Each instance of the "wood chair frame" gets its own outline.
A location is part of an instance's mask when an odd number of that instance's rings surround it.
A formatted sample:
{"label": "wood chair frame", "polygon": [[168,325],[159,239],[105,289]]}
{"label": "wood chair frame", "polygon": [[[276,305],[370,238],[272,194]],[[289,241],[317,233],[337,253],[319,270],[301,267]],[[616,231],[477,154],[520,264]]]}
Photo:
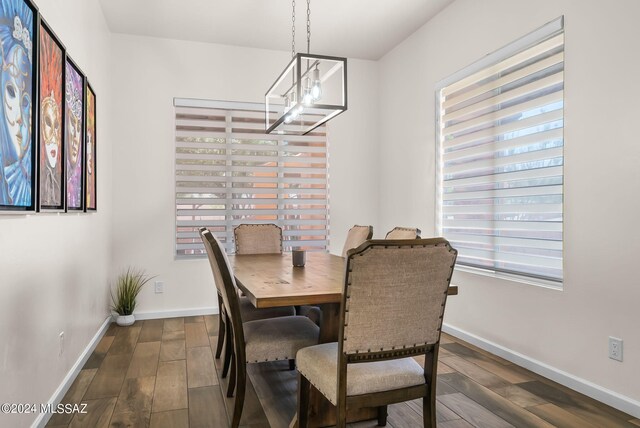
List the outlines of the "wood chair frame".
{"label": "wood chair frame", "polygon": [[[209,230],[201,229],[201,235],[205,244],[209,248],[214,259],[210,260],[211,264],[216,263],[224,284],[216,284],[221,297],[221,315],[224,307],[226,315],[224,323],[227,337],[227,348],[231,349],[232,344],[233,351],[230,355],[231,374],[227,396],[235,389],[236,395],[233,417],[231,423],[234,428],[238,427],[244,404],[247,377],[246,368],[246,359],[244,334],[237,293],[230,270],[217,242]],[[225,354],[225,367],[227,359]],[[240,361],[240,364],[233,364]]]}

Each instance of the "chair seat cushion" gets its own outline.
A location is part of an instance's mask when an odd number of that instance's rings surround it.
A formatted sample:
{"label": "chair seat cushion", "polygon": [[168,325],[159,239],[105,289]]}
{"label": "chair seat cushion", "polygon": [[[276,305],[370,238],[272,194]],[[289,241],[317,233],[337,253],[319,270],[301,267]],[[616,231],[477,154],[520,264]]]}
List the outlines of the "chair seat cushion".
{"label": "chair seat cushion", "polygon": [[247,322],[243,323],[247,363],[294,359],[298,350],[318,343],[319,328],[305,316],[288,316]]}
{"label": "chair seat cushion", "polygon": [[[386,391],[423,384],[425,383],[424,370],[412,357],[399,359],[364,363],[349,364],[347,370],[347,396],[351,396]],[[337,341],[301,349],[297,354],[296,359],[297,370],[312,384],[333,404],[337,405],[337,382],[338,346]]]}
{"label": "chair seat cushion", "polygon": [[239,297],[239,303],[242,321],[247,322],[256,320],[295,315],[295,311],[294,306],[267,308],[256,308],[247,297]]}

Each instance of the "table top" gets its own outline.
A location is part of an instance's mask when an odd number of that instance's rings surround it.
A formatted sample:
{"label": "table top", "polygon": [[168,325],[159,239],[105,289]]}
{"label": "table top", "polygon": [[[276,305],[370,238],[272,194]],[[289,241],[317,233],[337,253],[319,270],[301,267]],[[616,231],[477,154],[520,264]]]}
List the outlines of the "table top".
{"label": "table top", "polygon": [[232,266],[238,287],[246,294],[255,307],[260,308],[295,305],[316,305],[326,303],[341,303],[344,278],[345,260],[341,257],[322,252],[307,252],[305,267],[292,267],[291,253],[279,254],[249,255],[237,255],[228,257]]}
{"label": "table top", "polygon": [[[234,272],[237,285],[257,308],[262,308],[295,305],[316,305],[328,303],[340,303],[342,299],[342,291],[344,286],[345,258],[322,252],[306,252],[306,267],[292,267],[291,253],[277,254],[249,255],[240,255],[230,256],[229,260]],[[453,295],[457,294],[457,287],[451,285],[448,294]]]}

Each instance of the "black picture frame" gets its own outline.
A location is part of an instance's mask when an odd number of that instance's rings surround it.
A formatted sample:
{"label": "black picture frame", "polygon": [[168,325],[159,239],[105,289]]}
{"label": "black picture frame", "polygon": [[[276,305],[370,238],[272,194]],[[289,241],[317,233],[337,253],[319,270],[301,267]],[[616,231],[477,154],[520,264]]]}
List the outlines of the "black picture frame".
{"label": "black picture frame", "polygon": [[[18,107],[12,110],[18,116],[12,119],[4,108],[12,102],[5,98],[5,88],[1,92],[0,109],[2,113],[0,122],[0,212],[14,214],[30,213],[35,212],[37,200],[37,138],[38,104],[33,94],[37,94],[38,74],[39,16],[37,6],[30,0],[2,0],[3,6],[0,10],[0,29],[2,44],[1,54],[3,64],[10,62],[6,58],[28,59],[17,66],[21,72],[11,75],[14,80],[23,80],[18,84],[13,86],[13,100],[18,100]],[[15,67],[2,67],[2,73],[11,73],[11,69],[16,70],[16,64],[11,63]],[[31,92],[20,93],[29,81],[31,85]],[[24,145],[24,132],[29,129],[28,145]],[[27,110],[21,103],[30,98],[30,105]],[[22,77],[27,69],[30,73],[30,79]],[[26,112],[30,115],[28,122],[24,116]],[[31,123],[28,127],[20,124]],[[13,132],[8,127],[14,127]]]}
{"label": "black picture frame", "polygon": [[[38,200],[37,211],[42,212],[64,212],[66,207],[66,165],[64,137],[65,127],[65,92],[66,48],[42,16],[39,18],[39,35],[38,39],[39,47],[38,82],[38,133],[37,137],[38,143],[38,157],[37,161],[38,167]],[[58,163],[60,168],[59,187],[59,204],[52,203],[46,189],[48,177],[52,172],[44,170],[50,167],[45,150],[45,132],[51,130],[52,124],[46,125],[42,122],[47,119],[43,117],[43,109],[48,109],[48,106],[42,104],[44,99],[46,103],[52,102],[49,100],[56,97],[47,97],[47,89],[51,89],[51,85],[43,80],[42,74],[44,65],[42,56],[49,52],[48,48],[43,45],[43,37],[45,33],[60,51],[60,62],[61,66],[60,75],[61,80],[59,93],[60,99],[58,109],[60,117],[59,155]]]}
{"label": "black picture frame", "polygon": [[[84,134],[85,138],[85,212],[93,212],[97,211],[97,100],[95,92],[92,86],[86,78],[85,99],[85,121],[85,130]],[[93,99],[92,103],[90,100],[91,96]],[[93,120],[90,119],[93,115]]]}
{"label": "black picture frame", "polygon": [[[86,81],[85,74],[67,53],[66,58],[65,83],[65,119],[64,134],[66,181],[66,212],[84,212],[85,194],[84,184],[85,176],[85,147],[84,134],[85,110],[84,106]],[[76,79],[76,75],[79,79],[79,88],[82,93],[76,93],[73,83]]]}

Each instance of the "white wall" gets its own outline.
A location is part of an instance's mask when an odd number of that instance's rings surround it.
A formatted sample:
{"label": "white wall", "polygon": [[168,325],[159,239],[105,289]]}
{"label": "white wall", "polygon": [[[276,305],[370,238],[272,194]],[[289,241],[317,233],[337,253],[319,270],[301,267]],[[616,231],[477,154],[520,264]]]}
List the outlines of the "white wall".
{"label": "white wall", "polygon": [[[110,270],[111,184],[111,150],[113,125],[110,112],[109,64],[110,35],[97,1],[75,0],[38,0],[37,4],[42,14],[66,46],[70,55],[89,77],[97,96],[98,213],[89,214],[49,214],[0,216],[0,395],[3,403],[46,403],[108,315],[106,287]],[[0,426],[27,426],[37,415],[0,415]],[[59,357],[59,334],[65,332],[64,353]]]}
{"label": "white wall", "polygon": [[[256,102],[262,102],[265,91],[289,61],[290,53],[183,41],[113,34],[112,84],[115,107],[114,169],[114,243],[113,247],[114,269],[118,270],[130,265],[141,267],[165,282],[164,294],[155,294],[152,287],[147,287],[140,295],[138,312],[156,312],[215,307],[216,301],[210,268],[206,259],[190,260],[174,260],[175,211],[174,200],[174,97]],[[349,60],[349,110],[329,123],[332,251],[340,253],[347,229],[355,223],[377,224],[377,192],[377,63],[369,61]]]}
{"label": "white wall", "polygon": [[[640,400],[640,384],[637,380],[640,367],[640,342],[638,338],[640,290],[636,278],[637,257],[640,252],[640,232],[637,226],[640,149],[637,139],[637,101],[640,96],[640,58],[638,54],[640,3],[634,0],[619,0],[615,2],[558,0],[521,1],[503,0],[458,0],[380,60],[380,171],[380,226],[384,229],[400,224],[421,226],[426,237],[434,232],[435,87],[437,82],[476,60],[561,15],[565,14],[565,215],[564,292],[458,272],[452,281],[460,286],[460,294],[449,300],[445,322],[451,325],[633,399]],[[606,354],[609,335],[624,339],[624,362],[611,361]]]}

